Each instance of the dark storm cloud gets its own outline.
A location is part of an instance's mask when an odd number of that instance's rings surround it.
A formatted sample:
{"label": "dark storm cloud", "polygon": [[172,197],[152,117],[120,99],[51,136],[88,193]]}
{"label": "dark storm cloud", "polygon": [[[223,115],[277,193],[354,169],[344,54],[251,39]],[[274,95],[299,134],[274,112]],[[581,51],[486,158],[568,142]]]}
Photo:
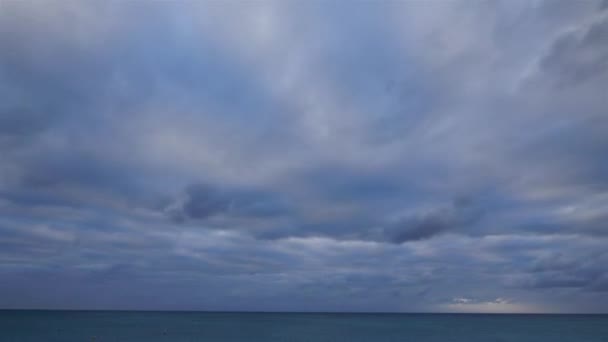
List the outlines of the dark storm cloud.
{"label": "dark storm cloud", "polygon": [[287,214],[289,209],[287,203],[280,198],[279,195],[262,191],[250,189],[244,189],[224,188],[207,184],[192,184],[185,189],[184,193],[163,209],[166,214],[174,220],[178,222],[183,222],[189,220],[204,220],[217,215],[222,215],[236,217],[242,217],[261,218],[279,216]]}
{"label": "dark storm cloud", "polygon": [[170,216],[177,221],[182,221],[186,219],[204,219],[213,215],[224,212],[230,207],[231,200],[224,194],[222,194],[216,189],[203,185],[191,185],[185,192],[186,197],[183,203],[178,204],[178,207],[170,208],[167,210],[169,215]]}
{"label": "dark storm cloud", "polygon": [[458,229],[467,226],[473,225],[481,216],[479,209],[474,207],[469,198],[460,198],[453,201],[452,205],[444,208],[435,209],[425,213],[405,217],[392,224],[391,226],[384,229],[384,234],[389,241],[395,243],[402,243],[408,241],[414,241],[431,238],[433,236],[447,232],[458,232]]}

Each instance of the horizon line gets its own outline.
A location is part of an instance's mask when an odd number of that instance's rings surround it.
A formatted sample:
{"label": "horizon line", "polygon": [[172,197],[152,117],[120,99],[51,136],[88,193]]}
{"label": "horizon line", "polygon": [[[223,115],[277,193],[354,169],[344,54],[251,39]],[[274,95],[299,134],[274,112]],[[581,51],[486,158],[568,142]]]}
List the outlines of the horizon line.
{"label": "horizon line", "polygon": [[374,314],[389,315],[608,315],[608,312],[514,312],[458,312],[436,311],[341,311],[302,311],[242,310],[205,310],[171,309],[167,310],[149,309],[72,309],[26,308],[0,308],[0,311],[50,311],[79,312],[129,312],[136,313],[140,312],[155,313],[206,313],[229,314],[355,314],[370,315]]}

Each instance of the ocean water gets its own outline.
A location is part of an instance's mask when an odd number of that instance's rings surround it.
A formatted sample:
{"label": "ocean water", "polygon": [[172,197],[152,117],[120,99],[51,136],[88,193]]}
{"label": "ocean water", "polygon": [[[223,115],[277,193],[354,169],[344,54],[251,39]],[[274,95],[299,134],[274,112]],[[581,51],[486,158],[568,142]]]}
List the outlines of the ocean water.
{"label": "ocean water", "polygon": [[144,341],[148,342],[167,341],[175,342],[186,341],[355,341],[472,342],[528,342],[608,342],[608,315],[475,315],[429,314],[333,314],[299,313],[213,313],[187,312],[37,311],[7,311],[0,311],[0,342],[57,341],[67,342],[76,341]]}

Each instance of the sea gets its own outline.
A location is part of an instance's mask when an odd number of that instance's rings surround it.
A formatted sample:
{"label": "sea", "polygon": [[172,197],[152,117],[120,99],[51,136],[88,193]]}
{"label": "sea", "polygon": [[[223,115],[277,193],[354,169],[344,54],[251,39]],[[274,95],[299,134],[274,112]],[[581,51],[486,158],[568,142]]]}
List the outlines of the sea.
{"label": "sea", "polygon": [[442,342],[608,342],[608,315],[530,315],[508,314],[375,314],[353,313],[256,313],[162,312],[88,311],[46,311],[4,310],[0,313],[0,342],[58,341],[66,342],[98,341],[168,342],[195,341],[292,341],[316,341],[379,342],[383,341]]}

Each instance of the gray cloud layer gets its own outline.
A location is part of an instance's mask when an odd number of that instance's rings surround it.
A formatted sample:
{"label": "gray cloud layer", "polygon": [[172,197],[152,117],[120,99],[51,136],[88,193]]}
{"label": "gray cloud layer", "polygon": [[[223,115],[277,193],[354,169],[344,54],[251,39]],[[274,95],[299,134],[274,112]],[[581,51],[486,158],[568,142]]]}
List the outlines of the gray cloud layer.
{"label": "gray cloud layer", "polygon": [[608,275],[606,268],[608,201],[608,49],[608,12],[604,1],[522,1],[423,3],[347,4],[262,2],[249,4],[134,2],[81,3],[69,2],[1,2],[0,7],[0,235],[0,307],[295,310],[494,311],[606,311]]}

